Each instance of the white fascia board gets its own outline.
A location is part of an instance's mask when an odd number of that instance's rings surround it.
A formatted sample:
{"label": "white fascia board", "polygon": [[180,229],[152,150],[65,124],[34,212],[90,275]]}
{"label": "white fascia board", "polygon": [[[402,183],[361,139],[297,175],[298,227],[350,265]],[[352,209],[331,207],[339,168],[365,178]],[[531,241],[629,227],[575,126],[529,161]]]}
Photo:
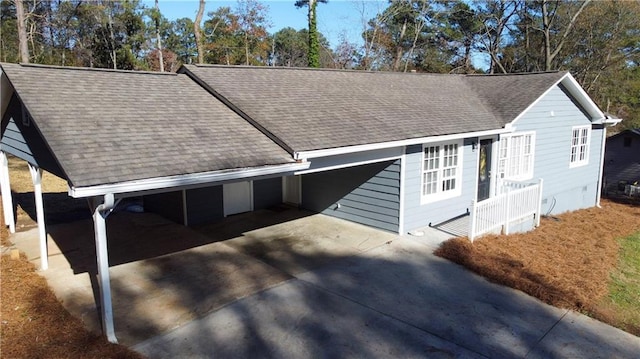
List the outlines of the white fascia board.
{"label": "white fascia board", "polygon": [[514,123],[515,123],[523,116],[543,98],[554,88],[566,78],[571,75],[568,72],[566,75],[561,78],[557,81],[544,92],[533,102],[522,111],[517,117],[505,126],[511,127]]}
{"label": "white fascia board", "polygon": [[567,74],[562,81],[563,84],[592,117],[595,121],[603,121],[607,117],[600,109],[577,81],[571,74]]}
{"label": "white fascia board", "polygon": [[147,179],[100,185],[83,187],[69,187],[68,194],[74,198],[80,198],[98,196],[109,194],[119,194],[148,191],[162,189],[180,189],[203,184],[239,180],[270,175],[290,173],[306,169],[310,166],[310,162],[299,162],[297,163],[250,168],[207,172],[172,176]]}
{"label": "white fascia board", "polygon": [[507,128],[499,128],[499,129],[471,132],[447,135],[423,137],[418,138],[394,141],[361,145],[349,146],[318,150],[294,152],[294,159],[299,160],[306,160],[314,158],[332,156],[360,152],[406,146],[447,141],[475,137],[487,136],[513,132],[513,129]]}
{"label": "white fascia board", "polygon": [[4,117],[4,115],[8,107],[8,105],[13,94],[14,90],[2,68],[0,68],[0,118]]}
{"label": "white fascia board", "polygon": [[591,117],[592,122],[597,123],[601,123],[606,117],[604,113],[599,108],[570,73],[566,73],[562,78],[558,80],[524,110],[513,120],[506,127],[515,123],[523,116],[554,88],[561,83],[565,86],[572,96],[581,104]]}

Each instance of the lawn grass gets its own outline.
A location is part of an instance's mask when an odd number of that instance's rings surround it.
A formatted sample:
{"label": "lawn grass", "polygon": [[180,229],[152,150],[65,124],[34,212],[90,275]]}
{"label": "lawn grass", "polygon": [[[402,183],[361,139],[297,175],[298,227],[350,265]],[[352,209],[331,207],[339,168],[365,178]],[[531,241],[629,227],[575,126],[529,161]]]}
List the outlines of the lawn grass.
{"label": "lawn grass", "polygon": [[619,239],[620,248],[618,262],[616,268],[611,275],[611,281],[609,285],[609,294],[604,301],[606,305],[610,305],[616,321],[619,326],[630,332],[640,333],[640,230],[632,235]]}

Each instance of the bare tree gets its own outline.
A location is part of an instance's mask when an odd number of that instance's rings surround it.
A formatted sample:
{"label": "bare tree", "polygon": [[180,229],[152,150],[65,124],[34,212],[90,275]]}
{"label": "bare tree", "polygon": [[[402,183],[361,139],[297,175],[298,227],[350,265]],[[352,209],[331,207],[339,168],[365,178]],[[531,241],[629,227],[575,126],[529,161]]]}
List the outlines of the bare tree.
{"label": "bare tree", "polygon": [[584,9],[592,0],[585,0],[580,7],[571,18],[569,22],[564,29],[564,31],[560,40],[552,52],[552,46],[551,35],[553,22],[556,18],[558,6],[557,3],[554,10],[550,11],[548,7],[549,0],[542,0],[541,7],[542,5],[542,28],[535,28],[538,30],[543,32],[544,38],[545,64],[545,70],[548,71],[554,70],[552,64],[555,57],[559,54],[567,39],[567,38],[575,24],[577,19]]}
{"label": "bare tree", "polygon": [[[395,16],[396,12],[394,11],[385,11],[380,2],[368,2],[363,0],[360,2],[354,2],[354,5],[359,13],[360,17],[364,44],[363,45],[363,52],[361,61],[361,65],[364,70],[371,70],[378,61],[378,57],[375,51],[376,45],[380,39],[383,24],[391,17]],[[374,4],[377,5],[375,17],[370,20],[367,14],[367,7]]]}
{"label": "bare tree", "polygon": [[503,36],[511,23],[512,18],[516,15],[520,5],[520,0],[488,0],[477,3],[484,6],[479,9],[478,13],[483,24],[483,30],[479,36],[480,50],[486,53],[490,56],[490,73],[495,73],[497,67],[503,73],[507,72],[500,58],[500,53],[503,49]]}
{"label": "bare tree", "polygon": [[204,63],[204,52],[202,40],[202,34],[200,25],[204,12],[205,4],[205,0],[200,0],[199,4],[199,8],[194,22],[194,32],[196,40],[196,44],[198,55],[198,63]]}
{"label": "bare tree", "polygon": [[17,27],[19,42],[20,58],[21,62],[26,63],[30,63],[30,60],[26,27],[26,17],[24,9],[24,5],[22,0],[13,0],[16,8],[17,22]]}
{"label": "bare tree", "polygon": [[403,72],[407,72],[408,68],[408,64],[413,55],[417,45],[418,40],[420,37],[426,25],[429,7],[429,1],[425,0],[420,1],[420,7],[418,15],[416,20],[414,23],[414,34],[412,44],[410,49],[409,54],[405,59],[404,69]]}

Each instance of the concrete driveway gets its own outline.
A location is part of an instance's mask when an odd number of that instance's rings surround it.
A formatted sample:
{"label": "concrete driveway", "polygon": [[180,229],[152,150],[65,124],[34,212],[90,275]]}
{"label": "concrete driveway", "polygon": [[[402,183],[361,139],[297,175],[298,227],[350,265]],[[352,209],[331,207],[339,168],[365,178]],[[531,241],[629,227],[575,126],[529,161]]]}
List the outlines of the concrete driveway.
{"label": "concrete driveway", "polygon": [[[192,230],[150,214],[136,215],[116,214],[108,219],[109,243],[116,334],[121,342],[152,358],[266,358],[333,357],[538,358],[568,357],[637,358],[640,351],[639,338],[576,313],[551,307],[521,292],[490,283],[456,265],[432,255],[432,251],[442,238],[428,231],[424,237],[401,237],[325,216],[298,211],[262,211],[232,217],[221,223]],[[50,269],[42,273],[67,308],[90,328],[99,329],[94,298],[92,236],[91,221],[84,221],[50,227]],[[11,239],[37,263],[37,230],[17,234]]]}
{"label": "concrete driveway", "polygon": [[[339,254],[335,260],[305,271],[281,256],[297,252],[294,247],[305,243],[278,243],[274,236],[264,242],[257,237],[229,240],[228,245],[250,254],[259,246],[261,258],[270,265],[289,274],[292,278],[276,286],[234,302],[184,326],[136,345],[134,349],[152,358],[190,357],[195,358],[305,358],[309,357],[466,358],[614,358],[637,358],[640,351],[640,338],[574,312],[549,306],[521,292],[490,283],[454,264],[432,255],[434,241],[428,232],[426,237],[394,237],[392,241],[374,241],[375,245],[366,250]],[[344,235],[358,236],[357,232],[348,232]]]}

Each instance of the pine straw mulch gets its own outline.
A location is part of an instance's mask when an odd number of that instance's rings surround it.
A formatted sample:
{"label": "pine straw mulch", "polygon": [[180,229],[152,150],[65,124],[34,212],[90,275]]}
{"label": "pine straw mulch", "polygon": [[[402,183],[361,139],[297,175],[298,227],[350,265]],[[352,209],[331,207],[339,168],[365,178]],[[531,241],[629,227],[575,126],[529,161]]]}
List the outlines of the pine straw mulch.
{"label": "pine straw mulch", "polygon": [[11,246],[2,216],[0,215],[0,235],[3,251],[1,259],[0,292],[0,357],[5,358],[143,358],[142,356],[123,346],[112,344],[102,337],[87,331],[80,320],[71,316],[57,299],[47,284],[44,278],[37,274],[35,266],[21,254],[19,259],[12,259],[8,253],[3,253]]}
{"label": "pine straw mulch", "polygon": [[[562,214],[552,218],[543,218],[539,228],[531,232],[508,235],[487,235],[471,243],[467,238],[455,238],[444,243],[434,254],[462,265],[494,282],[518,289],[554,306],[580,311],[615,326],[621,325],[603,302],[608,293],[611,272],[617,264],[619,248],[617,239],[628,236],[640,230],[640,205],[602,201],[602,208],[593,208]],[[624,327],[627,331],[640,336],[640,328]]]}

